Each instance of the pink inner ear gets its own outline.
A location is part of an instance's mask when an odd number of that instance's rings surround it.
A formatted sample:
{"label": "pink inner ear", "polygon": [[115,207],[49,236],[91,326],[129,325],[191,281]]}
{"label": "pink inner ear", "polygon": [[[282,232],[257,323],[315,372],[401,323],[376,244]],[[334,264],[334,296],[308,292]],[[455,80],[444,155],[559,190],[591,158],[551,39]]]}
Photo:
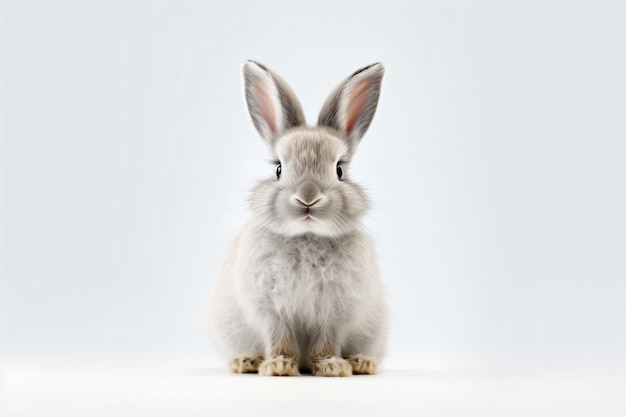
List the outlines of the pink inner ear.
{"label": "pink inner ear", "polygon": [[276,110],[268,89],[261,80],[257,78],[254,82],[256,96],[256,100],[258,105],[258,109],[261,115],[265,121],[272,133],[276,133],[277,128],[276,125]]}
{"label": "pink inner ear", "polygon": [[358,119],[366,104],[371,85],[371,80],[364,80],[353,88],[348,99],[348,104],[346,110],[346,132],[350,133],[354,127]]}

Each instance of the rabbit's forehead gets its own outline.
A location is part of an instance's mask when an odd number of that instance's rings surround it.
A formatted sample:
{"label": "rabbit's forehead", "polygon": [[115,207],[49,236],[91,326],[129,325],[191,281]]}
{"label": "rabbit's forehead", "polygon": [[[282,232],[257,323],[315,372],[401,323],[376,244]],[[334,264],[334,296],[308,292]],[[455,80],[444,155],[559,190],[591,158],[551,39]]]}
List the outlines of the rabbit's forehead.
{"label": "rabbit's forehead", "polygon": [[339,160],[347,157],[348,149],[347,145],[340,139],[328,134],[312,132],[295,132],[285,136],[278,141],[276,148],[277,155],[280,160],[286,162],[292,162],[304,164],[314,162],[321,164],[333,163]]}

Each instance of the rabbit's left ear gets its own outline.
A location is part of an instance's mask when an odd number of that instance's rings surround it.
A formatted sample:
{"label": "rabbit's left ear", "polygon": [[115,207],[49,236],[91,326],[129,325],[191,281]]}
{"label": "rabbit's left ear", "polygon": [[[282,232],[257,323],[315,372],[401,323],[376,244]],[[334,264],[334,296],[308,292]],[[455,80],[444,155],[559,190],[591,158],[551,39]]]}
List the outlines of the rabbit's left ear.
{"label": "rabbit's left ear", "polygon": [[244,78],[245,97],[249,112],[255,127],[264,140],[270,144],[287,129],[305,124],[305,119],[303,111],[299,102],[290,88],[283,80],[264,66],[254,61],[248,61],[243,64],[242,70]]}
{"label": "rabbit's left ear", "polygon": [[337,129],[347,137],[350,145],[353,149],[368,129],[374,116],[379,98],[384,70],[384,66],[380,63],[376,63],[358,70],[334,90],[327,99],[320,113],[318,120],[318,125]]}

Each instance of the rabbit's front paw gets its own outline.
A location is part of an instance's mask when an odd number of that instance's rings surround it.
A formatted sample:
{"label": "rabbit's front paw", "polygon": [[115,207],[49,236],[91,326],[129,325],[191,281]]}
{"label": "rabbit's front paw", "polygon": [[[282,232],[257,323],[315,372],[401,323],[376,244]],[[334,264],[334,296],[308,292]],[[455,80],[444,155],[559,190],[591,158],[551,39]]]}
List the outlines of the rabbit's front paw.
{"label": "rabbit's front paw", "polygon": [[312,374],[316,376],[341,377],[352,375],[352,368],[349,362],[344,359],[336,357],[325,357],[321,358],[313,358]]}
{"label": "rabbit's front paw", "polygon": [[263,360],[263,356],[258,354],[254,355],[245,355],[236,357],[232,359],[229,364],[229,368],[231,372],[236,373],[256,373],[259,367]]}
{"label": "rabbit's front paw", "polygon": [[269,358],[261,363],[258,369],[259,375],[270,376],[298,376],[299,374],[298,365],[295,358],[280,355],[275,357]]}
{"label": "rabbit's front paw", "polygon": [[374,359],[364,355],[356,354],[354,355],[348,355],[346,358],[352,367],[353,374],[377,374],[377,364]]}

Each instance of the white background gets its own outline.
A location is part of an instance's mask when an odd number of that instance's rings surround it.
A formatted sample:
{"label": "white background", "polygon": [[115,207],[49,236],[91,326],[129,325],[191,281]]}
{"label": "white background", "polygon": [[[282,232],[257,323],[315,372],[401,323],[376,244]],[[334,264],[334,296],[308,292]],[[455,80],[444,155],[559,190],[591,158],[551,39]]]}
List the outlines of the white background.
{"label": "white background", "polygon": [[311,124],[331,88],[357,68],[381,60],[387,68],[379,110],[355,157],[352,178],[367,188],[375,206],[366,221],[376,239],[393,315],[387,369],[488,369],[508,367],[626,370],[626,7],[624,3],[510,2],[487,3],[339,2],[6,2],[0,4],[1,209],[0,353],[6,369],[18,364],[86,362],[108,364],[111,358],[168,357],[221,365],[204,333],[203,308],[226,247],[246,218],[247,191],[257,179],[273,173],[264,147],[246,113],[241,91],[240,63],[255,58],[280,74],[298,94]]}

